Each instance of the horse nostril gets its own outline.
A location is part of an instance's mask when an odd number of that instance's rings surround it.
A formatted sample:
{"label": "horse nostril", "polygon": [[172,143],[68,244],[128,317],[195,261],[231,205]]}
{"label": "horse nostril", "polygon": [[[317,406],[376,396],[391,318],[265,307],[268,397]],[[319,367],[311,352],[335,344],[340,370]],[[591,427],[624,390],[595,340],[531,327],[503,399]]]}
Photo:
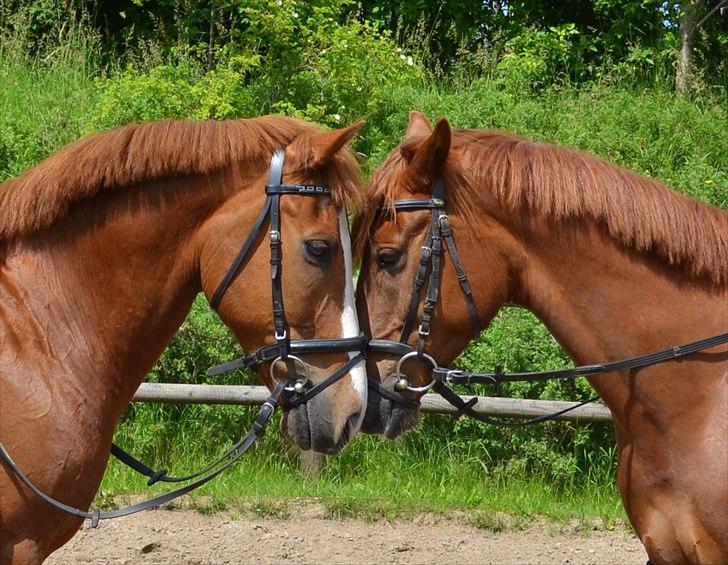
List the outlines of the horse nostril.
{"label": "horse nostril", "polygon": [[348,441],[360,430],[362,421],[363,421],[363,416],[365,412],[365,408],[361,409],[353,414],[348,418],[344,427],[344,430],[342,435],[346,435]]}

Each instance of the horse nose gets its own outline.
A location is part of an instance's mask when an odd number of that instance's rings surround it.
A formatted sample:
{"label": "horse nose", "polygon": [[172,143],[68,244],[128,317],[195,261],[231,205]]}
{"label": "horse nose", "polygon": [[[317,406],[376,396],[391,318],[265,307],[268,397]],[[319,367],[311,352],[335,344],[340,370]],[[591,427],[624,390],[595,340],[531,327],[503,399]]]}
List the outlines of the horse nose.
{"label": "horse nose", "polygon": [[360,412],[358,411],[347,418],[346,421],[337,435],[333,433],[333,427],[327,429],[319,427],[314,427],[312,422],[310,433],[311,443],[311,448],[318,452],[333,455],[342,451],[358,430],[360,418]]}
{"label": "horse nose", "polygon": [[308,413],[309,433],[311,448],[322,453],[333,454],[339,453],[348,443],[359,430],[365,406],[357,396],[357,400],[344,403],[337,402],[336,396],[333,392],[325,398],[316,398],[309,402],[307,408]]}

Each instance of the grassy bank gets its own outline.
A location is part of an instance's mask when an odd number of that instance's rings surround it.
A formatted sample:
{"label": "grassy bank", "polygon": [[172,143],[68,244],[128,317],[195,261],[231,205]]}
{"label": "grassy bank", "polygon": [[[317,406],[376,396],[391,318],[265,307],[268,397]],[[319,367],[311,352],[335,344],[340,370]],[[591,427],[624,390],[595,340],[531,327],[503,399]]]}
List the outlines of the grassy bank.
{"label": "grassy bank", "polygon": [[[512,519],[509,527],[515,527],[535,517],[546,517],[558,522],[587,522],[598,517],[606,526],[626,520],[616,488],[608,474],[603,473],[593,481],[581,484],[557,485],[549,477],[504,471],[489,472],[485,461],[460,461],[443,443],[433,444],[429,457],[422,457],[374,438],[358,437],[341,457],[329,458],[320,476],[304,476],[298,469],[295,453],[291,452],[282,457],[271,454],[271,437],[266,437],[255,451],[245,457],[238,465],[191,497],[191,505],[204,513],[243,506],[257,514],[285,517],[300,499],[314,499],[326,508],[326,515],[333,518],[354,517],[369,519],[405,518],[424,512],[448,514],[453,511],[463,511],[484,528],[505,527],[496,516],[507,513]],[[120,503],[129,492],[147,495],[161,491],[164,487],[146,488],[144,480],[116,462],[111,462],[97,501],[102,504]],[[204,459],[187,455],[174,460],[174,471],[190,470]],[[357,466],[361,459],[358,455],[365,455],[366,463]]]}

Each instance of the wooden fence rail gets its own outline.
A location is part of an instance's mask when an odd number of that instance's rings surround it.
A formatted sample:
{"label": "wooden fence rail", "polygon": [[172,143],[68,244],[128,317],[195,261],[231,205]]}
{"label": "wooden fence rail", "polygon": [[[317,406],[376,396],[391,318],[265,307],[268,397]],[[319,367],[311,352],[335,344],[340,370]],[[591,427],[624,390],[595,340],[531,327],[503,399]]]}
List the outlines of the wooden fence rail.
{"label": "wooden fence rail", "polygon": [[[265,386],[222,385],[181,384],[142,383],[132,400],[139,402],[245,405],[260,405],[267,399],[269,392]],[[517,418],[531,418],[553,413],[577,404],[572,402],[502,398],[496,397],[478,397],[478,403],[472,408],[475,412],[489,416]],[[588,404],[560,416],[556,419],[577,422],[611,422],[611,413],[606,406],[599,404]],[[456,409],[436,394],[426,394],[422,400],[421,411],[428,412],[450,414],[455,413]],[[472,397],[464,396],[466,400]]]}

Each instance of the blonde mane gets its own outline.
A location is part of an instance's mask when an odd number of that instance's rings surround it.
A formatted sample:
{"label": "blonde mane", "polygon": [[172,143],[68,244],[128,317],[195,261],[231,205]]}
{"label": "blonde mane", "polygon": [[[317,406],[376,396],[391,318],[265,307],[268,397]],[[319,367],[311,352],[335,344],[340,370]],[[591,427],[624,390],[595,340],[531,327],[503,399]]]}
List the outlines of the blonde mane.
{"label": "blonde mane", "polygon": [[[676,192],[662,183],[652,180],[583,152],[546,143],[533,142],[511,133],[485,130],[454,130],[451,151],[444,172],[453,209],[463,213],[471,221],[477,221],[477,211],[483,208],[486,198],[495,199],[507,210],[517,213],[525,211],[532,215],[552,220],[581,219],[600,225],[620,245],[657,256],[694,277],[705,277],[720,285],[728,284],[728,213]],[[370,181],[364,196],[364,208],[357,224],[357,251],[359,255],[382,203],[396,198],[397,184],[389,181],[402,172],[405,165],[399,151],[395,151]]]}
{"label": "blonde mane", "polygon": [[[0,185],[0,241],[13,239],[47,227],[66,215],[74,204],[105,192],[176,175],[209,174],[229,166],[268,160],[275,150],[290,143],[300,135],[310,135],[319,131],[315,126],[302,121],[280,116],[268,116],[247,120],[215,121],[161,121],[130,125],[82,139],[66,147],[18,177]],[[338,153],[327,173],[337,205],[357,198],[359,167],[349,150]]]}

